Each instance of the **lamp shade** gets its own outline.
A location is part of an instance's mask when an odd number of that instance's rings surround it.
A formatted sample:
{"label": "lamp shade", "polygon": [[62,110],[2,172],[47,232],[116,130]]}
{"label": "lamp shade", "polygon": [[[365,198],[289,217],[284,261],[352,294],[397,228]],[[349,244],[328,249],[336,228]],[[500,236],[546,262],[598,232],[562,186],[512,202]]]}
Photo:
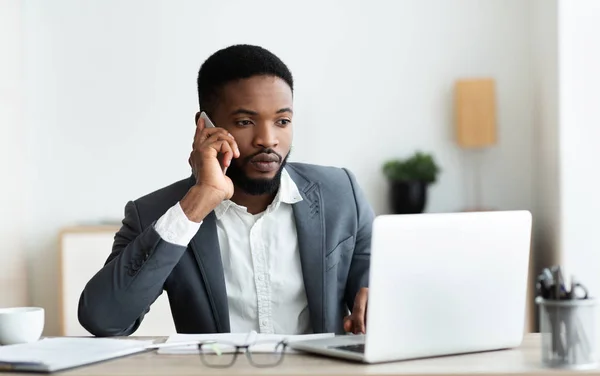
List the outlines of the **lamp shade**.
{"label": "lamp shade", "polygon": [[457,81],[455,85],[455,117],[456,139],[458,144],[464,148],[482,148],[494,145],[497,141],[496,126],[495,83],[493,79],[463,79]]}

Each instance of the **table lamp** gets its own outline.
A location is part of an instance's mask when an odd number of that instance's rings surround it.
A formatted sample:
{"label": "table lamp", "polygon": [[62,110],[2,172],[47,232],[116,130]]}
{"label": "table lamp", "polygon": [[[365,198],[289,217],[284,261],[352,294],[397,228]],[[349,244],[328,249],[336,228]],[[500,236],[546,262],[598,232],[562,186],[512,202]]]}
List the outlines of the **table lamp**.
{"label": "table lamp", "polygon": [[496,120],[495,85],[494,80],[489,78],[458,79],[455,84],[455,127],[456,141],[460,147],[467,150],[473,157],[473,165],[472,182],[473,186],[474,206],[466,211],[481,211],[486,209],[482,207],[481,168],[482,152],[497,143]]}

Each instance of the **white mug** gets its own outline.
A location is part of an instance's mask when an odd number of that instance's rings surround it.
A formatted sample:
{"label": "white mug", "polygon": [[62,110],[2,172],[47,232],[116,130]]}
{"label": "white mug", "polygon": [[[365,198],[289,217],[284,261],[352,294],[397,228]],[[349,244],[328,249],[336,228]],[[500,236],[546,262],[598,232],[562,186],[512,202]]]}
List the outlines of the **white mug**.
{"label": "white mug", "polygon": [[43,331],[45,319],[45,312],[43,308],[35,307],[17,307],[13,308],[0,308],[0,345],[9,345],[23,343],[30,343],[39,340]]}

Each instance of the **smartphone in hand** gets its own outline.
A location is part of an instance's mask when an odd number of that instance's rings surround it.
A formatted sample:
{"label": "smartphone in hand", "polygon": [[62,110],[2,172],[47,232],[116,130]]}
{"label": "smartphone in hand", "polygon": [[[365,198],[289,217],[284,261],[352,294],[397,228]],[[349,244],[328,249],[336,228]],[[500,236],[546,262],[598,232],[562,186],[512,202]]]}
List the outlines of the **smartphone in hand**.
{"label": "smartphone in hand", "polygon": [[208,128],[214,128],[215,126],[210,119],[207,114],[203,111],[202,111],[200,115],[201,118],[204,119],[205,126]]}

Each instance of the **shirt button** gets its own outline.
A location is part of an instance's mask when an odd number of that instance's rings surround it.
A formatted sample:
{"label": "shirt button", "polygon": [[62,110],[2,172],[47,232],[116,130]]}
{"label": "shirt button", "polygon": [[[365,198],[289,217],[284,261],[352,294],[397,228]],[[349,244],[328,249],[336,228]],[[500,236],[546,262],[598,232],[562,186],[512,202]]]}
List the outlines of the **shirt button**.
{"label": "shirt button", "polygon": [[268,322],[267,320],[262,320],[262,325],[265,326],[269,323]]}
{"label": "shirt button", "polygon": [[263,275],[259,275],[258,277],[259,281],[264,281],[264,279],[265,279]]}

